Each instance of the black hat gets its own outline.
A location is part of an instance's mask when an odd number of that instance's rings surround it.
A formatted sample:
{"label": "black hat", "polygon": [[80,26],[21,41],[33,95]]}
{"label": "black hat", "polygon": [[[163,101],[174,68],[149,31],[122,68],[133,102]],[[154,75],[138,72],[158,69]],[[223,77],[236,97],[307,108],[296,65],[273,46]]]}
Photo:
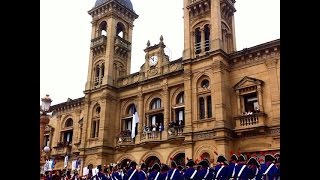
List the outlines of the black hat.
{"label": "black hat", "polygon": [[128,165],[128,167],[134,167],[138,164],[134,161],[131,161]]}
{"label": "black hat", "polygon": [[238,158],[236,154],[233,154],[230,159],[233,161],[234,159],[234,161],[238,161]]}
{"label": "black hat", "polygon": [[176,162],[173,160],[171,162],[171,168],[176,168],[178,166]]}
{"label": "black hat", "polygon": [[147,167],[146,163],[144,162],[143,162],[140,167],[142,169]]}
{"label": "black hat", "polygon": [[228,160],[223,156],[223,155],[219,155],[217,159],[217,162],[223,162]]}
{"label": "black hat", "polygon": [[100,165],[98,165],[97,168],[100,172],[102,170],[102,166]]}
{"label": "black hat", "polygon": [[269,154],[268,154],[266,155],[265,156],[265,162],[271,161],[272,162],[276,160],[276,159],[273,155]]}
{"label": "black hat", "polygon": [[229,165],[228,161],[227,160],[225,161],[222,162],[226,165]]}
{"label": "black hat", "polygon": [[168,171],[169,170],[169,166],[165,164],[162,164],[161,167],[161,171]]}
{"label": "black hat", "polygon": [[187,166],[192,167],[197,164],[192,160],[194,159],[188,159],[188,161],[186,165]]}
{"label": "black hat", "polygon": [[248,161],[247,164],[250,165],[254,164],[255,165],[258,167],[260,167],[260,164],[255,157],[251,157]]}
{"label": "black hat", "polygon": [[154,163],[151,169],[154,170],[160,171],[160,165],[158,163]]}
{"label": "black hat", "polygon": [[276,159],[276,163],[280,163],[280,157],[279,157],[277,158]]}
{"label": "black hat", "polygon": [[242,162],[247,160],[247,158],[242,154],[241,153],[238,159],[238,161]]}
{"label": "black hat", "polygon": [[209,167],[209,165],[208,160],[205,159],[203,160],[199,163],[197,164],[202,166],[205,167]]}

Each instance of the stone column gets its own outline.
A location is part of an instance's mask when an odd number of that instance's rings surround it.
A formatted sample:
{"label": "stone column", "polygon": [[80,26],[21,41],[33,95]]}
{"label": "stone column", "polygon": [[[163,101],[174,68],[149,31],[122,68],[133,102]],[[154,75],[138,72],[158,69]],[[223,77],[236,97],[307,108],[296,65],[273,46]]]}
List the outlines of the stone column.
{"label": "stone column", "polygon": [[242,115],[241,111],[242,111],[241,107],[241,103],[240,94],[239,90],[236,90],[237,105],[237,115]]}
{"label": "stone column", "polygon": [[[44,133],[46,125],[48,124],[50,120],[48,116],[46,115],[41,115],[40,118],[40,155],[41,157],[43,147],[44,145]],[[40,160],[42,163],[42,158]]]}
{"label": "stone column", "polygon": [[192,80],[191,76],[192,76],[190,64],[186,65],[184,65],[184,70],[185,68],[184,75],[184,85],[185,101],[185,122],[184,133],[191,132],[192,132]]}
{"label": "stone column", "polygon": [[263,105],[262,101],[263,103],[262,96],[262,89],[260,85],[257,87],[258,100],[259,106],[259,108],[262,113],[264,110]]}
{"label": "stone column", "polygon": [[135,143],[140,142],[140,137],[143,131],[143,128],[145,124],[144,120],[144,116],[143,115],[144,109],[143,96],[142,91],[139,91],[138,96],[138,105],[137,110],[139,118],[138,128],[138,132],[136,137],[135,138]]}
{"label": "stone column", "polygon": [[200,43],[201,47],[201,53],[204,53],[205,51],[205,32],[204,28],[202,28],[200,29],[201,35],[201,39]]}
{"label": "stone column", "polygon": [[279,122],[280,124],[280,98],[279,81],[278,83],[279,78],[277,72],[277,61],[279,60],[274,57],[270,57],[271,59],[266,60],[265,64],[266,64],[268,71],[270,88],[271,102],[272,106],[271,107],[271,115],[272,123],[278,124]]}
{"label": "stone column", "polygon": [[169,125],[168,127],[169,122],[170,106],[170,100],[169,96],[168,85],[166,81],[163,85],[164,85],[163,89],[164,103],[164,125],[163,123],[164,130],[162,134],[163,135],[162,137],[163,139],[167,139],[167,134],[168,136],[167,132]]}

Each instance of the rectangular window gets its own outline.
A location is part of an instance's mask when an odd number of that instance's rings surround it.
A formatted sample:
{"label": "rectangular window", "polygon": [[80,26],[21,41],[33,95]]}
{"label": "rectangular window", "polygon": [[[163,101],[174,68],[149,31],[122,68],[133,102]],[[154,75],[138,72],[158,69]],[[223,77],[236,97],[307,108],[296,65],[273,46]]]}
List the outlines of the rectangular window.
{"label": "rectangular window", "polygon": [[205,117],[205,110],[204,103],[204,99],[205,98],[201,97],[199,99],[199,105],[200,119],[204,119]]}
{"label": "rectangular window", "polygon": [[96,127],[96,121],[93,121],[92,124],[92,132],[91,137],[94,138],[95,137]]}
{"label": "rectangular window", "polygon": [[255,105],[256,106],[258,106],[258,102],[257,95],[256,93],[252,93],[250,94],[244,95],[244,102],[245,112],[254,112]]}

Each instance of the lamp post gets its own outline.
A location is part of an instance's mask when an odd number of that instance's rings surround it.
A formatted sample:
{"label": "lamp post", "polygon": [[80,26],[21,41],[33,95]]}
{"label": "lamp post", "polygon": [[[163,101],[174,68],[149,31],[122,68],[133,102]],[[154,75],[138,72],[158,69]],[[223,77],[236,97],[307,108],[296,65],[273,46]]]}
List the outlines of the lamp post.
{"label": "lamp post", "polygon": [[[52,101],[48,94],[43,98],[41,98],[42,104],[40,114],[40,158],[42,154],[42,149],[44,152],[48,151],[46,152],[50,151],[50,149],[49,147],[45,147],[43,150],[44,138],[44,133],[46,125],[48,124],[50,120],[47,114],[47,111],[48,113]],[[43,165],[45,163],[41,157],[40,162],[40,165]]]}

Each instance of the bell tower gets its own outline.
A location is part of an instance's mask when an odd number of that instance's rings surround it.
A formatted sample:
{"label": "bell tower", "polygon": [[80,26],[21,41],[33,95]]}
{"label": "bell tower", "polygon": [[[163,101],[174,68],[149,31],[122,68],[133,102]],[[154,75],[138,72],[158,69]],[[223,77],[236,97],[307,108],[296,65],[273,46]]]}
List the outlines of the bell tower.
{"label": "bell tower", "polygon": [[234,7],[235,0],[184,0],[184,44],[183,59],[187,59],[199,57],[204,55],[212,51],[220,49],[227,53],[231,53],[236,51],[235,31],[234,26],[234,13],[236,10]]}
{"label": "bell tower", "polygon": [[96,0],[94,7],[87,12],[92,18],[92,26],[91,39],[89,63],[88,75],[85,90],[95,89],[105,85],[115,86],[116,78],[130,74],[131,64],[131,48],[133,25],[134,20],[139,17],[134,11],[130,0]]}

